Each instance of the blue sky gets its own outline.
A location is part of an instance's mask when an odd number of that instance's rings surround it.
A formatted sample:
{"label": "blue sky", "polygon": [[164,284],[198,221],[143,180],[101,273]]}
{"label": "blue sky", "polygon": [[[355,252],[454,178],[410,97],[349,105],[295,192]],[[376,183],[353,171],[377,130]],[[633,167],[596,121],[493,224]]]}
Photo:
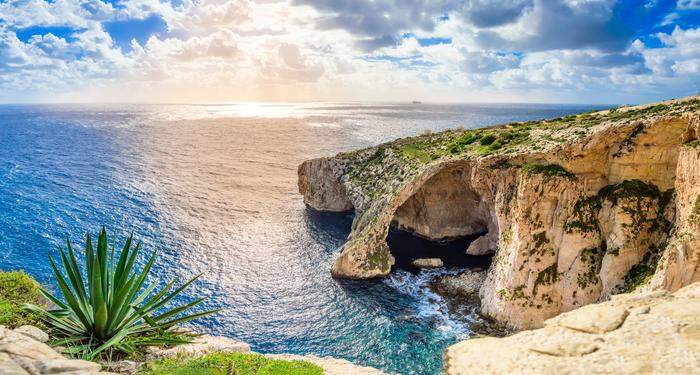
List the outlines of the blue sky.
{"label": "blue sky", "polygon": [[134,1],[67,0],[0,0],[0,102],[87,102],[91,101],[196,102],[221,102],[243,100],[330,100],[397,101],[408,100],[441,101],[638,103],[694,94],[700,91],[700,0],[623,0],[270,0]]}

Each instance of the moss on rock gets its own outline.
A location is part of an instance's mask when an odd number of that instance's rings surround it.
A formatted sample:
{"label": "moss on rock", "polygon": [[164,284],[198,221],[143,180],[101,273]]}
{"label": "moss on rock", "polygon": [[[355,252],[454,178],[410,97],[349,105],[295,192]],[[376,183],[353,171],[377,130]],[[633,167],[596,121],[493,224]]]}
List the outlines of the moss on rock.
{"label": "moss on rock", "polygon": [[37,315],[23,310],[20,305],[27,303],[38,304],[43,304],[43,298],[40,293],[40,286],[37,281],[22,271],[16,271],[4,272],[0,271],[0,325],[12,327],[16,327],[24,325],[33,325],[43,328],[43,324]]}
{"label": "moss on rock", "polygon": [[198,357],[182,356],[164,359],[149,364],[138,374],[145,375],[188,375],[192,374],[203,375],[226,375],[230,374],[245,375],[271,375],[275,374],[294,375],[323,375],[323,369],[309,362],[294,360],[285,360],[271,359],[259,354],[251,353],[231,353],[217,352]]}

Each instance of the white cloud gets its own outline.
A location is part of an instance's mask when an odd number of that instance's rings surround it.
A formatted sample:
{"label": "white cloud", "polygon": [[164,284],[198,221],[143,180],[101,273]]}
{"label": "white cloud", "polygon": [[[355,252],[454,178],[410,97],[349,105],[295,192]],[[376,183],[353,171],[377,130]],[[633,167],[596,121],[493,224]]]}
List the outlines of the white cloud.
{"label": "white cloud", "polygon": [[700,0],[678,0],[677,4],[677,8],[680,10],[693,10],[700,9]]}
{"label": "white cloud", "polygon": [[[56,91],[122,93],[126,96],[137,87],[149,98],[170,98],[178,92],[198,93],[201,100],[251,99],[395,99],[428,96],[435,99],[464,100],[496,100],[500,95],[511,100],[614,101],[630,97],[639,98],[667,93],[685,93],[700,81],[700,29],[682,25],[686,14],[699,6],[698,0],[682,0],[665,17],[669,24],[681,25],[672,31],[639,38],[615,18],[615,0],[380,0],[305,0],[283,1],[224,0],[186,0],[175,5],[157,0],[127,0],[114,5],[97,0],[27,0],[0,2],[0,90],[54,98]],[[104,22],[161,19],[168,28],[125,44],[123,34],[118,46],[105,27]],[[67,26],[69,33],[50,30],[20,39],[15,34],[30,26]],[[649,48],[642,43],[650,38],[659,40],[662,48]]]}

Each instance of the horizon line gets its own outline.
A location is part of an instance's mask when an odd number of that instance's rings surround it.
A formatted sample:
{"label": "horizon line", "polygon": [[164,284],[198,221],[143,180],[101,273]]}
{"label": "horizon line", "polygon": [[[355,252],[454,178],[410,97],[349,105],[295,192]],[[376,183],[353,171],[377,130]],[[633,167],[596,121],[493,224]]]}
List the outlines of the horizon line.
{"label": "horizon line", "polygon": [[83,102],[79,101],[71,102],[0,102],[0,106],[23,105],[183,105],[204,106],[227,105],[254,104],[291,105],[320,103],[318,104],[348,104],[377,105],[388,104],[392,105],[403,104],[419,106],[422,105],[452,105],[481,104],[485,105],[492,104],[517,104],[540,105],[603,106],[611,107],[612,106],[635,105],[664,101],[678,98],[669,98],[648,102],[638,103],[634,102],[624,103],[608,103],[602,102],[594,103],[572,102],[534,102],[506,101],[501,102],[489,101],[424,101],[416,100],[418,103],[409,100],[397,101],[383,101],[333,100],[309,100],[307,101],[243,100],[220,102],[151,102],[145,101],[141,102],[117,101],[91,102],[87,101]]}

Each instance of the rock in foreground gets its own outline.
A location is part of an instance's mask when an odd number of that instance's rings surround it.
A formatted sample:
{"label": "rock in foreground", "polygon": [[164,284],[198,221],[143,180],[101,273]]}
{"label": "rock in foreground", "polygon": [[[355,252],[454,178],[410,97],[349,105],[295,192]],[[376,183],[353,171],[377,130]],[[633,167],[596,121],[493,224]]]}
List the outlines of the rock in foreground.
{"label": "rock in foreground", "polygon": [[45,374],[107,374],[101,371],[101,365],[97,363],[74,359],[67,359],[46,344],[34,338],[34,335],[43,340],[46,334],[36,327],[24,326],[14,331],[0,325],[0,374],[14,375]]}
{"label": "rock in foreground", "polygon": [[614,296],[611,301],[587,306],[558,316],[545,322],[545,328],[522,332],[506,338],[482,338],[463,341],[448,348],[446,352],[446,374],[566,374],[589,373],[630,374],[636,373],[671,374],[697,374],[700,370],[700,283],[695,283],[672,294],[668,292],[653,292],[641,294],[623,294]]}

